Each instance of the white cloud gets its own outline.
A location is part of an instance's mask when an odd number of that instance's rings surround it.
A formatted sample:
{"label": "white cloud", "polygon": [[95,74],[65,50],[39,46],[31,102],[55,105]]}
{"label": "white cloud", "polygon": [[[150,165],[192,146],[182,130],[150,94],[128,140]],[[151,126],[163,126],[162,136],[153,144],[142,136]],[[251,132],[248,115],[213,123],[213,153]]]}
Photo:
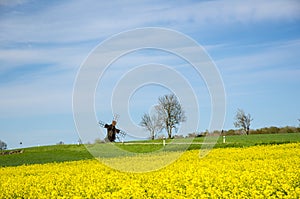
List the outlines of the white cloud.
{"label": "white cloud", "polygon": [[192,30],[208,27],[214,25],[221,25],[240,22],[244,23],[265,21],[269,20],[274,21],[299,19],[300,15],[300,6],[298,1],[209,1],[181,3],[179,2],[141,2],[139,1],[130,3],[122,1],[113,2],[91,1],[89,3],[80,1],[73,1],[69,2],[61,2],[31,13],[30,11],[25,13],[17,14],[12,14],[7,17],[2,17],[0,22],[1,36],[1,42],[14,42],[18,41],[27,42],[28,40],[42,42],[66,42],[83,41],[97,39],[102,39],[117,32],[131,28],[149,26],[163,26],[177,29],[186,32],[185,28],[193,26]]}
{"label": "white cloud", "polygon": [[229,51],[235,48],[235,51],[239,51],[239,49],[243,49],[247,48],[251,52],[240,54],[241,53],[234,54],[222,59],[216,60],[217,65],[229,73],[236,71],[237,72],[253,71],[258,73],[263,70],[268,69],[280,68],[284,70],[285,69],[293,67],[290,63],[293,62],[295,68],[300,64],[296,61],[299,55],[298,50],[300,47],[300,40],[289,40],[287,41],[275,42],[263,43],[247,46],[237,46],[225,45],[218,50],[223,51]]}
{"label": "white cloud", "polygon": [[213,4],[209,7],[215,10],[210,16],[216,20],[220,20],[223,22],[257,22],[269,20],[284,20],[288,19],[299,18],[299,10],[300,12],[299,2],[295,1],[261,1],[223,1],[223,4],[216,1],[211,3]]}
{"label": "white cloud", "polygon": [[[218,67],[219,67],[222,75],[229,100],[235,102],[242,99],[243,96],[247,96],[248,98],[253,99],[253,96],[257,97],[266,95],[266,93],[271,93],[270,88],[281,90],[281,88],[286,88],[286,90],[294,90],[299,84],[300,68],[299,70],[300,63],[298,58],[299,56],[300,40],[288,40],[286,41],[280,41],[256,44],[257,45],[241,46],[233,46],[229,44],[223,45],[219,50],[220,52],[233,51],[233,50],[238,53],[233,53],[226,57],[215,61]],[[240,50],[245,49],[251,49],[249,52],[241,54]],[[294,88],[289,85],[295,85],[295,88]]]}
{"label": "white cloud", "polygon": [[30,1],[31,0],[1,0],[0,2],[0,6],[12,6],[21,5],[26,3]]}
{"label": "white cloud", "polygon": [[20,67],[26,67],[26,65],[41,64],[50,64],[55,65],[55,69],[63,69],[78,67],[81,63],[90,50],[85,48],[82,45],[77,47],[69,47],[47,48],[34,48],[20,49],[16,48],[12,49],[0,49],[0,57],[1,65],[0,72],[4,72],[7,70],[17,69]]}
{"label": "white cloud", "polygon": [[73,78],[74,74],[70,73],[62,73],[58,75],[42,76],[37,78],[32,76],[33,80],[25,83],[20,81],[18,84],[1,85],[0,88],[1,91],[0,106],[1,117],[30,116],[31,115],[46,115],[50,113],[71,113],[72,109],[72,88]]}

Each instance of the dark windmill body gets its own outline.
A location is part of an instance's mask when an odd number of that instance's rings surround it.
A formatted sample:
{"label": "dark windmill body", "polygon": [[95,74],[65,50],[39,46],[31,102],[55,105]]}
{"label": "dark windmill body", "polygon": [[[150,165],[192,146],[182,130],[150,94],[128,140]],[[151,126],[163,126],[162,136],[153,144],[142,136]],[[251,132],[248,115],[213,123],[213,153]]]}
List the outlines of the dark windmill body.
{"label": "dark windmill body", "polygon": [[126,134],[125,132],[121,130],[116,128],[116,126],[117,122],[116,117],[115,117],[111,124],[107,124],[101,121],[99,121],[99,125],[107,129],[107,134],[105,140],[105,141],[114,142],[115,142],[116,138],[120,141],[121,141],[118,135],[123,136],[123,138]]}

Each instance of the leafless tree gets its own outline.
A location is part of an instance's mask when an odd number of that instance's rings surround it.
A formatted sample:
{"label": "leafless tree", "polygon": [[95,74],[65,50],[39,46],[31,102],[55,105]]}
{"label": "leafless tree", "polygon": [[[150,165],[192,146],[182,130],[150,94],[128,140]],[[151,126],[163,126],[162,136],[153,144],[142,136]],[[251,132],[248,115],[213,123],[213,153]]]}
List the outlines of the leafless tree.
{"label": "leafless tree", "polygon": [[0,140],[0,150],[4,150],[7,149],[7,144],[3,141]]}
{"label": "leafless tree", "polygon": [[248,136],[250,129],[251,121],[253,121],[253,119],[249,113],[246,115],[244,111],[242,109],[238,109],[236,114],[235,119],[234,126],[238,128],[242,128],[246,133]]}
{"label": "leafless tree", "polygon": [[158,116],[157,113],[153,113],[150,115],[145,113],[142,117],[142,119],[140,123],[140,125],[150,132],[151,139],[154,140],[154,139],[159,131],[160,132],[163,128],[162,122],[160,121]]}
{"label": "leafless tree", "polygon": [[172,129],[177,127],[180,123],[186,121],[186,118],[185,113],[182,107],[177,98],[174,94],[168,94],[170,95],[165,95],[161,97],[158,98],[159,103],[156,107],[157,113],[158,111],[159,120],[163,122],[163,126],[166,130],[168,134],[168,138],[172,138]]}

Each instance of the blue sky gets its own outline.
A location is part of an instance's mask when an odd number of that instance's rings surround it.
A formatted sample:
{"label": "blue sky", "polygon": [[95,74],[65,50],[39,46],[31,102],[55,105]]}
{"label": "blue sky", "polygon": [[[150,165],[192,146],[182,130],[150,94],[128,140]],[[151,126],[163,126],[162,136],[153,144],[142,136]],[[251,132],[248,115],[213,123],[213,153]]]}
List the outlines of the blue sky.
{"label": "blue sky", "polygon": [[[72,92],[77,73],[84,61],[95,47],[111,36],[131,29],[147,27],[160,27],[178,31],[190,37],[202,45],[218,68],[223,80],[226,93],[226,116],[223,129],[234,128],[233,123],[236,110],[240,108],[254,117],[251,128],[259,128],[267,126],[297,126],[300,115],[300,58],[300,1],[272,1],[162,1],[107,1],[46,1],[24,0],[0,0],[0,139],[6,142],[10,148],[19,147],[21,142],[26,146],[53,144],[63,141],[67,143],[75,143],[79,137],[73,120],[72,105]],[[119,70],[122,64],[127,71],[133,66],[154,62],[173,66],[189,80],[199,99],[200,121],[199,132],[208,129],[210,114],[210,99],[204,81],[197,77],[189,67],[183,67],[185,63],[172,55],[162,52],[145,50],[123,57],[115,63],[103,78],[103,83],[98,87],[95,106],[98,118],[106,121],[112,119],[110,103],[101,93],[102,89],[112,90],[123,72]],[[141,115],[150,109],[159,96],[169,91],[168,89],[153,85],[138,89],[131,98],[129,111],[133,120],[137,123]],[[120,127],[126,129],[126,124],[122,124],[122,114],[119,120]]]}

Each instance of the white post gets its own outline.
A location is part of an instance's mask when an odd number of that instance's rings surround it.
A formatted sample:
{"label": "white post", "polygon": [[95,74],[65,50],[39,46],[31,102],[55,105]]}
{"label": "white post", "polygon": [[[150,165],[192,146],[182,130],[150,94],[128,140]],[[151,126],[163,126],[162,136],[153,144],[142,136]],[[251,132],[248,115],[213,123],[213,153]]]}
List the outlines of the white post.
{"label": "white post", "polygon": [[223,143],[227,142],[226,141],[226,137],[224,135],[223,137]]}
{"label": "white post", "polygon": [[165,138],[163,138],[163,146],[165,146]]}

